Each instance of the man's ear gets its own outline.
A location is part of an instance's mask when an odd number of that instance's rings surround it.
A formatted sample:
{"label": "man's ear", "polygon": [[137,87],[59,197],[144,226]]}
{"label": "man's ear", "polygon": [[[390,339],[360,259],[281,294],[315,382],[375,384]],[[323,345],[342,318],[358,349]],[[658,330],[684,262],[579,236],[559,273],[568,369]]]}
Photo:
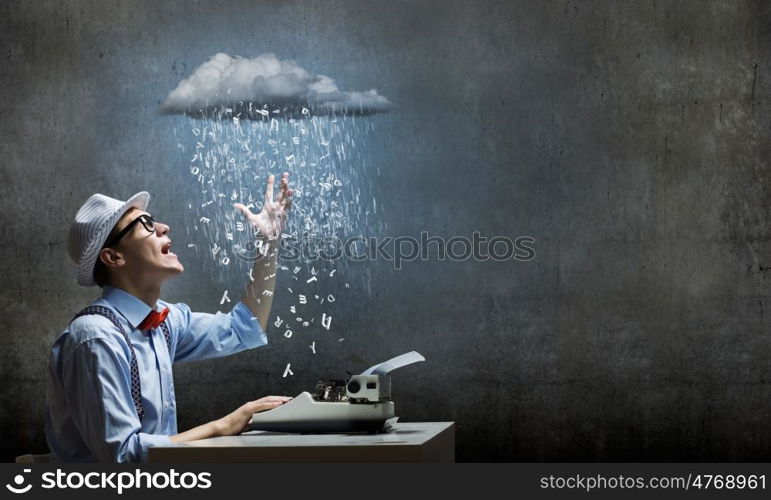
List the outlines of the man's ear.
{"label": "man's ear", "polygon": [[103,248],[100,252],[98,257],[103,264],[109,268],[117,268],[121,267],[125,264],[125,260],[122,255],[122,253],[110,248]]}

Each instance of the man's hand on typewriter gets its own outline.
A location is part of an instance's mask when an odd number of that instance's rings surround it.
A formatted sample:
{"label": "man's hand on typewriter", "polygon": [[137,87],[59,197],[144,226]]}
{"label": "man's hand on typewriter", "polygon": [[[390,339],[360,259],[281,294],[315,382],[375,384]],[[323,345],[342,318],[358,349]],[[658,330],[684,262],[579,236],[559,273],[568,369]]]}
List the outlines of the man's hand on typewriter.
{"label": "man's hand on typewriter", "polygon": [[171,442],[178,443],[220,436],[238,434],[245,429],[253,413],[269,410],[287,402],[293,398],[282,396],[267,396],[254,401],[248,402],[230,414],[218,420],[212,421],[189,430],[175,435],[170,436]]}
{"label": "man's hand on typewriter", "polygon": [[235,435],[241,433],[247,426],[253,414],[275,408],[291,400],[291,397],[281,396],[267,396],[257,400],[251,401],[245,404],[230,414],[217,421],[219,429],[219,435]]}

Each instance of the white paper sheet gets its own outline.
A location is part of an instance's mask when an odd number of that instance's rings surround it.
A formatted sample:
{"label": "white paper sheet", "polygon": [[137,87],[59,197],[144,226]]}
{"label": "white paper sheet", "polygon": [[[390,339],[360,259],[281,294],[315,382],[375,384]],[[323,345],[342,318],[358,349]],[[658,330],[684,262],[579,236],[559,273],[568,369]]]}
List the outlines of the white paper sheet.
{"label": "white paper sheet", "polygon": [[361,375],[385,375],[398,368],[418,362],[425,361],[425,359],[422,355],[415,351],[411,351],[411,352],[403,354],[386,361],[373,366],[361,373]]}

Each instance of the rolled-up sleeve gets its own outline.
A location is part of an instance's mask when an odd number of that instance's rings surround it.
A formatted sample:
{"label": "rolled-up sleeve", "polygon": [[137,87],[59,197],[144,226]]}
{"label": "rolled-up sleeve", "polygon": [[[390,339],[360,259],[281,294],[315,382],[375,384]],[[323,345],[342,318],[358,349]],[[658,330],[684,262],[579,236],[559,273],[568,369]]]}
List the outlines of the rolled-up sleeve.
{"label": "rolled-up sleeve", "polygon": [[133,402],[130,385],[130,362],[124,347],[109,338],[95,338],[83,342],[74,347],[63,366],[62,376],[72,420],[80,433],[94,460],[101,462],[133,462],[146,461],[149,447],[170,444],[170,436],[143,433]]}
{"label": "rolled-up sleeve", "polygon": [[174,348],[173,357],[174,362],[181,362],[226,356],[267,344],[267,336],[250,310],[243,302],[238,302],[229,313],[219,312],[215,314],[192,312],[186,304],[175,304],[170,314],[174,322],[172,326],[176,332],[176,344]]}

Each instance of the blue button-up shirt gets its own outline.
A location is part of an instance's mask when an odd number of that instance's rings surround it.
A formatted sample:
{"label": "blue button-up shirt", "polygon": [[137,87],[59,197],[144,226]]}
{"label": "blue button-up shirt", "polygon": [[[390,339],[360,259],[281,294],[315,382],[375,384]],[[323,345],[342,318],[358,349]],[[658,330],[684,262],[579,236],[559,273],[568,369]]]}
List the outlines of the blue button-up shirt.
{"label": "blue button-up shirt", "polygon": [[127,333],[136,353],[145,415],[140,423],[130,391],[131,372],[130,367],[131,353],[122,334],[109,319],[99,315],[81,316],[71,323],[55,341],[50,356],[45,416],[46,436],[53,457],[60,461],[75,462],[88,461],[131,462],[146,460],[148,447],[170,444],[169,436],[177,433],[176,407],[172,369],[172,363],[224,356],[267,344],[266,335],[248,307],[240,302],[228,313],[211,314],[194,312],[185,304],[171,304],[158,300],[157,309],[170,308],[166,321],[170,331],[170,351],[167,347],[161,328],[144,333],[136,328],[151,310],[150,306],[121,289],[105,286],[102,297],[92,304],[112,308]]}

